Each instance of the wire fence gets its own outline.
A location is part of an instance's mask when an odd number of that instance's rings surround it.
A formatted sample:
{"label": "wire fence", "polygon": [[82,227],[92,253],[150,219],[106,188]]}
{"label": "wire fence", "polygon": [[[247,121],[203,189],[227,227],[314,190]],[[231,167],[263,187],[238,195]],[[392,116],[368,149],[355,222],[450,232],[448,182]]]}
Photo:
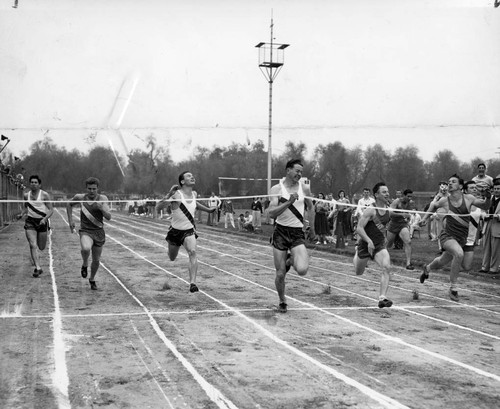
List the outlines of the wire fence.
{"label": "wire fence", "polygon": [[[12,177],[11,175],[1,170],[0,175],[0,229],[11,222],[16,216],[22,212],[22,204],[24,187],[20,180]],[[11,202],[7,200],[17,200],[17,202]]]}

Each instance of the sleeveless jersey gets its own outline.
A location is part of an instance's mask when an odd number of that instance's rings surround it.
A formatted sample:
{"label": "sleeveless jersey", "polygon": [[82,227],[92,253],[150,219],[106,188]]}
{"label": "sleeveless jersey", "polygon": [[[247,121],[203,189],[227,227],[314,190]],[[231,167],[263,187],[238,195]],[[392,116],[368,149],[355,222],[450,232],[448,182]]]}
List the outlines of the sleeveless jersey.
{"label": "sleeveless jersey", "polygon": [[[304,224],[293,214],[291,210],[287,208],[283,213],[276,217],[276,222],[281,225],[289,227],[302,228]],[[304,195],[302,185],[299,181],[298,194],[298,199],[290,206],[294,206],[301,215],[305,214],[304,213]],[[290,198],[290,193],[286,189],[282,181],[280,181],[281,197],[287,200]]]}
{"label": "sleeveless jersey", "polygon": [[443,227],[448,234],[459,242],[467,238],[469,229],[470,216],[459,216],[469,214],[469,211],[466,206],[465,201],[463,194],[462,195],[462,202],[458,208],[453,206],[450,201],[449,196],[448,199],[449,211],[444,218]]}
{"label": "sleeveless jersey", "polygon": [[[171,227],[180,230],[188,230],[194,228],[193,224],[189,220],[179,207],[172,211],[172,218]],[[181,190],[178,190],[179,194],[180,194],[181,198],[180,202],[183,203],[186,208],[193,218],[194,219],[195,212],[196,208],[196,201],[194,198],[194,192],[193,195],[193,199],[188,203],[186,199]]]}
{"label": "sleeveless jersey", "polygon": [[35,219],[41,219],[46,216],[49,210],[42,199],[42,190],[40,190],[36,198],[32,198],[31,191],[28,192],[28,198],[27,200],[29,205],[28,208],[28,217]]}
{"label": "sleeveless jersey", "polygon": [[[378,209],[375,209],[376,214],[373,220],[368,221],[365,227],[365,231],[368,236],[372,241],[375,247],[376,246],[384,242],[386,237],[386,227],[390,220],[389,211],[386,211],[384,215],[380,214]],[[375,204],[371,205],[375,207]]]}
{"label": "sleeveless jersey", "polygon": [[[99,201],[100,195],[99,195],[94,199],[90,199],[86,193],[82,199],[80,216],[81,220],[81,230],[98,230],[103,229],[104,225],[103,220],[103,214],[101,210],[97,207],[96,201]],[[92,204],[83,201],[92,201]]]}

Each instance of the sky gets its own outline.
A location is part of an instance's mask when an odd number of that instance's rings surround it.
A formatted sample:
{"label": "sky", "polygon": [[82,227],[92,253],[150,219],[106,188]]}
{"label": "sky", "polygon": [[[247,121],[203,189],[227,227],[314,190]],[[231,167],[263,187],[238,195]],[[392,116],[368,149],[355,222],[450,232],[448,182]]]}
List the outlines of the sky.
{"label": "sky", "polygon": [[14,0],[0,0],[0,132],[10,138],[9,151],[20,157],[33,142],[47,136],[60,146],[85,150],[97,144],[114,147],[122,156],[132,149],[145,149],[145,137],[152,134],[160,145],[168,148],[175,162],[189,158],[196,146],[229,146],[232,142],[252,144],[261,139],[268,147],[269,85],[259,68],[257,42],[270,42],[270,22],[273,17],[274,42],[291,44],[285,51],[283,66],[272,86],[272,153],[281,154],[286,141],[305,142],[310,156],[317,145],[341,141],[347,148],[371,146],[378,142],[391,152],[401,146],[416,145],[423,160],[431,160],[438,151],[450,148],[462,162],[477,157],[487,160],[500,156],[500,8],[493,8],[493,0],[276,0],[233,1],[229,0],[85,0],[19,0],[19,8],[13,8]]}

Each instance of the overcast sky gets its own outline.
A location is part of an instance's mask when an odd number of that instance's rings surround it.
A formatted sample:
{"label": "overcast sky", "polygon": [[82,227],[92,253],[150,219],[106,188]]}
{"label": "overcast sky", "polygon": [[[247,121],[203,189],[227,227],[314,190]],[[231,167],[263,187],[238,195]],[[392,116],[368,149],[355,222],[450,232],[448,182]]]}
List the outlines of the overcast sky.
{"label": "overcast sky", "polygon": [[[275,42],[292,44],[285,52],[285,64],[273,86],[273,153],[281,153],[285,140],[303,141],[311,148],[339,140],[349,147],[381,143],[391,152],[399,146],[415,145],[424,159],[429,161],[437,151],[451,148],[462,161],[478,156],[489,160],[500,153],[500,65],[500,8],[493,8],[493,0],[276,0],[233,1],[227,0],[82,0],[19,0],[19,8],[12,8],[14,1],[0,0],[0,131],[11,138],[9,147],[16,156],[45,134],[51,136],[56,143],[67,148],[88,149],[85,137],[93,132],[97,144],[112,145],[123,154],[128,149],[144,147],[144,137],[152,132],[160,144],[168,145],[175,159],[185,159],[196,145],[225,147],[232,142],[267,141],[269,87],[258,67],[257,42],[270,42],[270,18],[273,11]],[[124,144],[112,129],[121,127]]]}

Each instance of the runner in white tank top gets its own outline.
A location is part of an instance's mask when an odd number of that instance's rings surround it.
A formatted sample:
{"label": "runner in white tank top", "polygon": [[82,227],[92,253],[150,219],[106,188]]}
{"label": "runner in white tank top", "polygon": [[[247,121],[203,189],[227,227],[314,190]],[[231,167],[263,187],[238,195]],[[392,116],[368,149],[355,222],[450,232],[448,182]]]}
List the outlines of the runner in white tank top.
{"label": "runner in white tank top", "polygon": [[308,209],[312,208],[311,194],[309,185],[303,185],[301,182],[303,166],[300,160],[291,160],[286,165],[286,175],[284,179],[272,187],[269,193],[270,197],[269,213],[270,217],[276,220],[275,226],[272,238],[273,254],[276,271],[275,283],[279,298],[278,312],[287,312],[287,306],[285,294],[285,277],[292,264],[299,275],[304,275],[308,272],[309,258],[305,244],[304,222],[304,215],[305,205]]}
{"label": "runner in white tank top", "polygon": [[175,260],[178,254],[180,247],[183,246],[187,252],[189,257],[189,267],[190,287],[189,291],[192,293],[199,291],[196,282],[198,264],[196,250],[196,241],[197,237],[194,216],[196,208],[211,213],[215,212],[218,209],[215,207],[211,209],[197,201],[197,194],[193,189],[195,182],[195,178],[191,173],[186,171],[179,175],[179,185],[173,185],[166,197],[157,204],[157,210],[159,210],[170,202],[172,210],[172,219],[171,226],[166,237],[168,244],[168,254],[171,261]]}
{"label": "runner in white tank top", "polygon": [[33,277],[38,277],[43,271],[40,267],[40,262],[39,251],[45,250],[48,231],[50,228],[49,218],[53,215],[53,210],[50,195],[41,189],[41,180],[38,175],[33,175],[29,177],[30,191],[24,194],[25,206],[24,210],[18,217],[19,219],[27,214],[24,228],[30,248],[30,253],[35,269],[33,273]]}

